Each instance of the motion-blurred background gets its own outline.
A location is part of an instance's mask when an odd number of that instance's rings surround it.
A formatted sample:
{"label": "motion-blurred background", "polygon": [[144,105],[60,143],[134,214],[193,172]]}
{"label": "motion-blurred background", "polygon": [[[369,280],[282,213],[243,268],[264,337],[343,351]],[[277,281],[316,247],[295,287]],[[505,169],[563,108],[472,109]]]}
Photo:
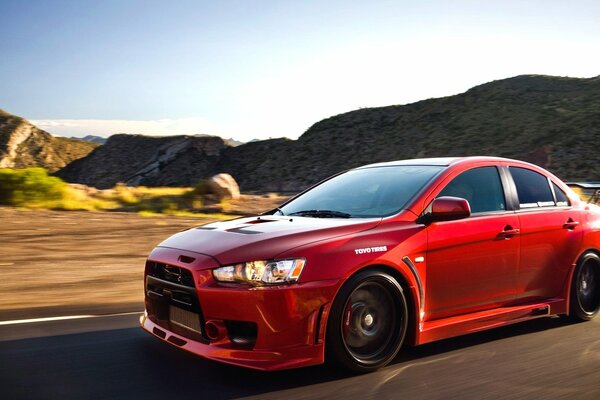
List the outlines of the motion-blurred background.
{"label": "motion-blurred background", "polygon": [[13,322],[34,318],[138,312],[143,309],[142,279],[145,255],[162,239],[182,229],[212,221],[263,212],[331,174],[363,164],[415,157],[491,155],[521,159],[540,165],[567,181],[600,181],[599,147],[600,123],[600,3],[596,1],[300,1],[146,1],[0,0],[0,289],[0,324],[0,341],[50,334],[46,324],[24,334]]}

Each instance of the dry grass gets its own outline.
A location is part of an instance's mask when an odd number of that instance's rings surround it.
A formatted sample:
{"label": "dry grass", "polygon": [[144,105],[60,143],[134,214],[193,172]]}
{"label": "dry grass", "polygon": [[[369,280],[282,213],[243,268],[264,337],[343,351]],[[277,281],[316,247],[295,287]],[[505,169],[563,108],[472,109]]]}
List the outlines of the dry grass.
{"label": "dry grass", "polygon": [[222,219],[235,215],[257,214],[276,207],[287,198],[273,194],[262,196],[243,196],[241,200],[220,199],[210,192],[204,182],[200,182],[196,187],[132,187],[121,184],[109,189],[102,190],[78,184],[68,184],[56,177],[49,176],[43,168],[9,169],[0,169],[0,204],[32,209],[43,209],[77,211],[121,211],[136,212],[146,216],[160,214],[190,217],[206,217]]}

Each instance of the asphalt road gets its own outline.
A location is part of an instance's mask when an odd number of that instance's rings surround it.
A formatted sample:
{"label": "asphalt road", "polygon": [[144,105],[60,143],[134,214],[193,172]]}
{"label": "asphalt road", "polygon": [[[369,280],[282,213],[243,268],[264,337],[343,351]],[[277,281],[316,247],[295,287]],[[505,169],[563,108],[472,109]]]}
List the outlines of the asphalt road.
{"label": "asphalt road", "polygon": [[166,399],[227,399],[253,397],[263,399],[495,399],[600,399],[600,320],[574,324],[559,318],[537,320],[412,348],[406,348],[393,364],[375,373],[353,376],[322,366],[270,373],[249,370],[208,361],[176,349],[152,337],[137,327],[138,314],[125,314],[115,316],[0,326],[0,399]]}

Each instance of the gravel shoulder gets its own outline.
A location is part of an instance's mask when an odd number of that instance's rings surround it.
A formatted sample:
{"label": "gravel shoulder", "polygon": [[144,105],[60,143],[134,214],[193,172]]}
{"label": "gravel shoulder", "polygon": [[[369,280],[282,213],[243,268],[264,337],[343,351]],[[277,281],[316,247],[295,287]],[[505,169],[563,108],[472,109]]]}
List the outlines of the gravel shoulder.
{"label": "gravel shoulder", "polygon": [[[0,207],[0,321],[63,315],[98,314],[138,311],[143,309],[143,274],[145,258],[154,247],[168,236],[185,229],[215,221],[210,218],[189,218],[169,216],[143,217],[133,213],[34,210]],[[247,196],[239,202],[255,213],[273,208],[285,198],[276,197]]]}

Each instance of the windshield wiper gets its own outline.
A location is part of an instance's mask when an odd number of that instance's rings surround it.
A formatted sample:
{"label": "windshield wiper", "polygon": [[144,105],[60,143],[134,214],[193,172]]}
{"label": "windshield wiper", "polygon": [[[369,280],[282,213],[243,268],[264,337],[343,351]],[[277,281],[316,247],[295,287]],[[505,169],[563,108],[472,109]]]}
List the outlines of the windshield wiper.
{"label": "windshield wiper", "polygon": [[324,218],[351,218],[351,214],[346,213],[338,211],[330,210],[304,210],[287,214],[290,215],[305,216],[309,217]]}

